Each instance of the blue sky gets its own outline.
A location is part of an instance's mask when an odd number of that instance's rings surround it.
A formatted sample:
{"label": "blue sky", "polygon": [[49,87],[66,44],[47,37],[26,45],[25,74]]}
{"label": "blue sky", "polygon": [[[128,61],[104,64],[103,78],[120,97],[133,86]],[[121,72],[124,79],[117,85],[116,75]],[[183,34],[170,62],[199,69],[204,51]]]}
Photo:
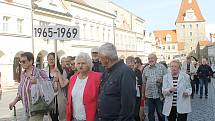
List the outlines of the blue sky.
{"label": "blue sky", "polygon": [[[175,21],[177,17],[181,3],[181,0],[112,0],[113,2],[126,9],[130,11],[136,15],[141,17],[146,20],[146,29],[153,31],[153,30],[168,29],[175,29]],[[205,18],[207,23],[211,24],[215,24],[215,0],[197,0],[199,6],[203,15]]]}

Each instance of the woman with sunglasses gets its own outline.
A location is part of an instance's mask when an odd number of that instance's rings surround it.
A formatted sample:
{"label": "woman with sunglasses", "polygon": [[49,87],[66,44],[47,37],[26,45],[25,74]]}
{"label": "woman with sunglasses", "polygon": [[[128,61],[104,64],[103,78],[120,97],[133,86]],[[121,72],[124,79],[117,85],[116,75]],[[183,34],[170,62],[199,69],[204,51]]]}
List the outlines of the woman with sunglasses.
{"label": "woman with sunglasses", "polygon": [[16,103],[21,100],[22,101],[25,113],[25,120],[28,121],[42,121],[45,114],[46,115],[48,110],[39,108],[41,109],[36,108],[34,104],[32,103],[34,99],[32,95],[31,96],[32,92],[38,91],[38,88],[33,88],[34,84],[37,84],[38,80],[37,76],[40,76],[44,80],[48,80],[48,76],[46,72],[46,71],[38,69],[34,66],[34,57],[32,53],[30,52],[24,52],[22,55],[21,53],[20,62],[21,65],[24,70],[21,74],[21,81],[18,88],[18,92],[16,97],[9,105],[9,109],[12,110]]}

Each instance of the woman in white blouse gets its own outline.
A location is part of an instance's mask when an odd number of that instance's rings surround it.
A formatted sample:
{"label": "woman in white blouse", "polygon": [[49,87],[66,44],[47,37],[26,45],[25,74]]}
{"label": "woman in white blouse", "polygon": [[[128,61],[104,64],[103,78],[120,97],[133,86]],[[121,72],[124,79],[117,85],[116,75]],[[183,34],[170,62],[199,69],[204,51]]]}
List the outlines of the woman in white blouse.
{"label": "woman in white blouse", "polygon": [[101,74],[100,73],[91,71],[92,67],[92,61],[90,57],[87,53],[80,53],[77,57],[76,55],[75,64],[77,69],[77,73],[73,75],[70,79],[68,90],[67,104],[66,111],[66,120],[69,121],[94,121],[95,119],[96,110],[97,102],[98,92],[100,81]]}
{"label": "woman in white blouse", "polygon": [[187,121],[187,115],[190,111],[191,113],[191,105],[190,96],[192,92],[191,84],[190,83],[189,79],[189,75],[181,71],[180,70],[180,62],[176,61],[178,60],[173,60],[170,64],[170,72],[163,77],[163,83],[162,92],[165,98],[163,109],[163,114],[167,116],[168,120],[169,121],[178,121]]}

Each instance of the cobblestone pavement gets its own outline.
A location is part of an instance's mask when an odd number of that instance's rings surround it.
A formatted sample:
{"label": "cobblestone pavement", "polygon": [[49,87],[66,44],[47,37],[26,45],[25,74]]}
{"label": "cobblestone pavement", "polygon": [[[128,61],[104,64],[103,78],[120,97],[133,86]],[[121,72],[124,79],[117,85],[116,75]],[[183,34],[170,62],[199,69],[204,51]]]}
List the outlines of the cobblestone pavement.
{"label": "cobblestone pavement", "polygon": [[[209,95],[208,99],[205,99],[204,97],[201,99],[200,100],[199,95],[195,95],[194,98],[193,100],[192,98],[192,111],[189,115],[188,113],[188,121],[215,121],[215,78],[214,80],[213,78],[211,83],[209,83]],[[12,115],[14,114],[13,111],[10,111],[7,109],[0,107],[0,111],[3,111],[2,109],[4,109],[5,114],[7,114],[8,115],[2,116],[0,114],[0,121],[25,121],[24,118],[24,114],[22,109],[19,105],[17,108],[17,116],[15,117]],[[8,104],[6,104],[5,105],[8,109]],[[146,120],[147,121],[148,121],[147,117]],[[10,93],[9,97],[11,95]],[[157,117],[156,120],[157,121]],[[0,103],[1,104],[1,101]],[[1,106],[3,105],[0,105]]]}
{"label": "cobblestone pavement", "polygon": [[194,98],[193,100],[192,98],[192,111],[188,116],[188,121],[215,121],[215,79],[212,79],[211,83],[209,83],[209,94],[208,92],[209,96],[208,99],[205,99],[204,96],[201,100],[199,97],[199,95],[195,95]]}

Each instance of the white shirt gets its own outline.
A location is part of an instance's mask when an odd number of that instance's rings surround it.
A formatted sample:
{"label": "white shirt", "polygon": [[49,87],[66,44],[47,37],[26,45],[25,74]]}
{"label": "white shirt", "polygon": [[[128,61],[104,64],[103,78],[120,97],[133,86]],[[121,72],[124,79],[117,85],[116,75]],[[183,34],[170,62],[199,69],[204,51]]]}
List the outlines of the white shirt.
{"label": "white shirt", "polygon": [[83,102],[83,96],[84,90],[87,80],[88,77],[87,77],[84,79],[79,79],[77,76],[77,78],[72,91],[72,95],[73,111],[73,116],[75,119],[82,120],[86,120],[86,114]]}

